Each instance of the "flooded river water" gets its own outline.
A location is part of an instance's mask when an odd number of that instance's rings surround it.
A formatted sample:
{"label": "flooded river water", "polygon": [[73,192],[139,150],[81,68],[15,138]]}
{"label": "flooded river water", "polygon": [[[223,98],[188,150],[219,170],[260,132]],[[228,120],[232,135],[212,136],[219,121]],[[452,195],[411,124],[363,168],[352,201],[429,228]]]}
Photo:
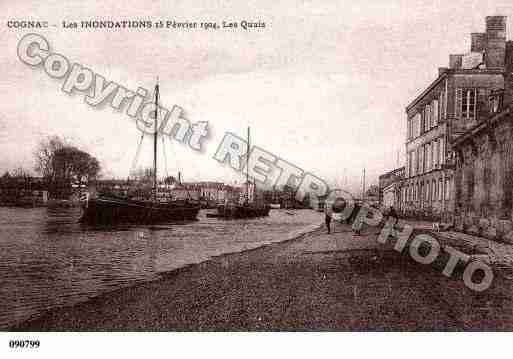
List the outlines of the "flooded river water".
{"label": "flooded river water", "polygon": [[291,211],[273,210],[268,218],[234,221],[225,221],[206,217],[205,211],[200,212],[199,220],[191,223],[155,226],[151,227],[131,226],[108,228],[86,227],[78,223],[81,209],[61,209],[39,208],[34,209],[0,208],[0,328],[6,328],[55,307],[71,305],[119,288],[159,278],[159,274],[193,263],[199,263],[217,255],[245,250],[286,239],[322,222],[322,214],[308,210]]}

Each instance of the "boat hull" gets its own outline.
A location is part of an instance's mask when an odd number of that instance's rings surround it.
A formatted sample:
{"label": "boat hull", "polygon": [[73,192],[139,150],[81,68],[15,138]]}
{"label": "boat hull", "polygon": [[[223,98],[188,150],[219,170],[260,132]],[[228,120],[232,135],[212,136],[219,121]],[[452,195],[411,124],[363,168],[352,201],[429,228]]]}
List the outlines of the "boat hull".
{"label": "boat hull", "polygon": [[169,222],[189,221],[196,220],[200,208],[199,204],[183,202],[159,203],[153,203],[137,201],[106,198],[90,199],[84,206],[83,213],[80,222],[90,224],[108,224],[123,223],[146,224]]}
{"label": "boat hull", "polygon": [[231,219],[238,219],[255,218],[268,216],[271,208],[270,206],[261,206],[239,205],[222,205],[217,207],[217,213],[216,217],[220,218]]}

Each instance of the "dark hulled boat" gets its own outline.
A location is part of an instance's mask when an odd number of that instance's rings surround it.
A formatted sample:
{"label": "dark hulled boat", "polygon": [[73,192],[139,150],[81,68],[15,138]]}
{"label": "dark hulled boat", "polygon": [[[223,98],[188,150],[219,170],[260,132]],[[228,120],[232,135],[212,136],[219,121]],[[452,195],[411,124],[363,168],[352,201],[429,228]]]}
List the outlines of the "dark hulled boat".
{"label": "dark hulled boat", "polygon": [[259,205],[247,203],[243,204],[228,203],[228,204],[219,205],[217,208],[217,214],[213,216],[220,218],[233,219],[240,219],[261,217],[268,216],[270,211],[271,207],[266,205]]}
{"label": "dark hulled boat", "polygon": [[90,199],[85,205],[82,217],[81,222],[89,224],[103,224],[122,223],[149,224],[167,222],[190,221],[195,220],[200,209],[200,205],[196,203],[187,201],[173,201],[162,203],[156,203],[153,201],[141,201],[105,196],[101,196],[94,199]]}
{"label": "dark hulled boat", "polygon": [[[246,172],[246,197],[244,203],[232,203],[228,202],[217,206],[217,214],[209,216],[212,217],[231,219],[237,219],[254,218],[268,216],[271,208],[271,206],[263,201],[252,200],[254,202],[249,202],[249,174],[247,169]],[[246,157],[247,164],[246,169],[250,168],[249,167],[250,132],[248,127],[247,139],[248,141]],[[255,199],[256,196],[256,183],[253,189]]]}
{"label": "dark hulled boat", "polygon": [[[101,195],[96,198],[87,199],[83,207],[83,213],[81,218],[81,222],[89,224],[102,224],[100,225],[119,223],[150,224],[166,222],[191,221],[196,219],[201,206],[199,202],[188,200],[177,200],[159,201],[157,194],[158,190],[157,179],[157,147],[158,127],[157,129],[158,117],[155,118],[154,144],[153,193],[153,200],[140,200],[109,195]],[[155,100],[156,108],[159,108],[158,104],[159,96],[159,86],[157,82],[155,89]]]}

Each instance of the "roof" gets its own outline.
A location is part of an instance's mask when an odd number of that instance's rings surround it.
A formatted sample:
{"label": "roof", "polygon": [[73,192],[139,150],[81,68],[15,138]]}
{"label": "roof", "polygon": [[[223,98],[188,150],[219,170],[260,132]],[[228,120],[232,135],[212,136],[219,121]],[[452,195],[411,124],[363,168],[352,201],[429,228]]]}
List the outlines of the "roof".
{"label": "roof", "polygon": [[404,171],[405,167],[403,166],[398,168],[397,168],[379,176],[378,178],[384,178],[392,175],[396,175],[400,172]]}
{"label": "roof", "polygon": [[503,69],[448,69],[438,76],[430,85],[410,102],[406,107],[406,112],[408,112],[420,101],[434,88],[444,79],[450,75],[461,74],[487,74],[494,75],[503,73]]}
{"label": "roof", "polygon": [[399,185],[399,182],[394,182],[389,185],[383,188],[382,191],[385,192],[390,190],[394,187]]}

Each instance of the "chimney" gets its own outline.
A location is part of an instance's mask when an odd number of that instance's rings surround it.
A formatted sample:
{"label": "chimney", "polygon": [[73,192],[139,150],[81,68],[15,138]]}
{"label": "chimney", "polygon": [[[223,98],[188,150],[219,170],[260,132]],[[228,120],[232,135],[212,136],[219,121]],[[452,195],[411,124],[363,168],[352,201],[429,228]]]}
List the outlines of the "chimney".
{"label": "chimney", "polygon": [[485,60],[486,68],[492,69],[497,68],[503,68],[505,63],[506,39],[506,28],[507,16],[486,16],[486,44],[485,53],[486,51]]}
{"label": "chimney", "polygon": [[487,34],[485,33],[471,33],[471,52],[484,52],[486,48],[486,39]]}
{"label": "chimney", "polygon": [[509,41],[506,43],[505,62],[504,85],[504,96],[503,103],[504,109],[513,105],[513,41]]}
{"label": "chimney", "polygon": [[449,55],[449,68],[452,69],[457,69],[461,68],[463,55],[459,54],[453,54]]}

